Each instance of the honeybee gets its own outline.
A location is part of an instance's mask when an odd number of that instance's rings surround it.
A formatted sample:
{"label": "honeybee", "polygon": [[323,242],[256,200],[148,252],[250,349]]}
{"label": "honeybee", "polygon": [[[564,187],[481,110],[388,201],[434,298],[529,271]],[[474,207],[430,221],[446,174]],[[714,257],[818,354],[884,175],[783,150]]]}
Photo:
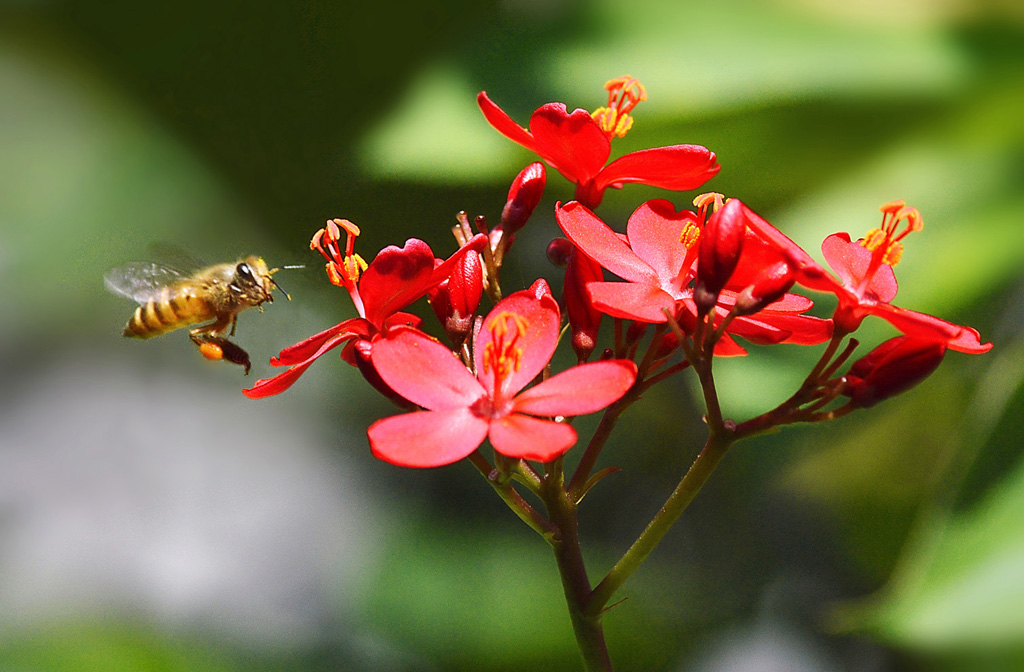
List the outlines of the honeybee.
{"label": "honeybee", "polygon": [[234,336],[237,314],[250,307],[257,307],[262,311],[262,304],[273,301],[272,289],[276,287],[290,300],[289,296],[272,277],[278,269],[269,269],[262,257],[248,256],[241,260],[204,267],[190,274],[157,263],[135,262],[113,269],[103,276],[108,291],[135,300],[140,304],[124,328],[123,336],[146,339],[198,323],[212,321],[189,330],[190,337],[205,358],[216,360],[222,359],[243,366],[247,376],[251,366],[249,353],[223,335],[230,329],[230,336]]}

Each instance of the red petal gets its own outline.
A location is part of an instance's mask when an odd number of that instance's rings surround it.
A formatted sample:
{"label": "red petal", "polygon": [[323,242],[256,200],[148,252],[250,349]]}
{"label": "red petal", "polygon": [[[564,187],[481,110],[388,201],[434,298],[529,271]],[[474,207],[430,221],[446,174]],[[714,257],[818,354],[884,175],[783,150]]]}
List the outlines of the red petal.
{"label": "red petal", "polygon": [[289,366],[309,360],[312,355],[320,349],[325,342],[339,336],[368,338],[373,328],[364,318],[353,318],[344,321],[326,330],[282,350],[276,358],[271,358],[270,363],[274,366]]}
{"label": "red petal", "polygon": [[513,414],[493,421],[490,425],[489,438],[496,451],[509,457],[547,462],[565,453],[576,441],[576,432],[570,425],[517,414]]}
{"label": "red petal", "polygon": [[509,117],[504,111],[491,101],[485,91],[477,95],[477,101],[487,121],[497,130],[508,138],[532,151],[537,152],[533,138],[528,131],[520,126]]}
{"label": "red petal", "polygon": [[832,321],[811,316],[782,314],[768,314],[761,312],[749,317],[736,318],[727,331],[761,344],[786,343],[802,345],[812,345],[821,343],[832,337]]}
{"label": "red petal", "polygon": [[797,282],[808,288],[820,291],[833,292],[839,291],[840,285],[832,275],[812,258],[799,246],[776,228],[744,205],[743,212],[747,219],[747,226],[782,255],[797,274]]}
{"label": "red petal", "polygon": [[416,238],[407,240],[404,247],[389,246],[383,249],[369,265],[359,281],[359,294],[363,301],[366,319],[379,328],[388,317],[422,297],[431,289],[449,276],[453,268],[466,254],[479,252],[486,243],[486,236],[480,233],[440,264],[435,265],[435,258],[429,246]]}
{"label": "red petal", "polygon": [[770,304],[763,309],[766,311],[770,311],[774,313],[786,313],[795,314],[802,313],[813,307],[813,301],[806,297],[797,294],[787,293],[780,299]]}
{"label": "red petal", "polygon": [[632,250],[623,239],[598,218],[588,208],[573,200],[564,206],[556,206],[556,217],[562,230],[576,246],[606,269],[627,280],[644,282],[657,285],[658,277],[654,270]]}
{"label": "red petal", "polygon": [[[560,315],[557,302],[551,295],[546,283],[539,285],[535,283],[531,289],[515,292],[496,304],[484,321],[474,343],[474,352],[477,375],[485,390],[494,391],[494,397],[509,399],[530,382],[549,362],[557,344],[560,322]],[[507,320],[506,314],[517,316],[525,322],[525,333],[520,334],[514,347],[520,352],[519,366],[502,381],[501,390],[495,390],[495,370],[485,363],[489,344],[493,342],[492,327],[496,327],[496,320]],[[503,326],[508,329],[505,338],[506,342],[515,334],[515,325],[509,321]]]}
{"label": "red petal", "polygon": [[730,357],[743,356],[747,355],[747,351],[726,333],[716,343],[714,349],[714,355],[717,357]]}
{"label": "red petal", "polygon": [[277,394],[289,388],[317,358],[334,348],[348,341],[353,335],[347,334],[337,335],[321,344],[318,350],[305,360],[293,366],[289,369],[272,378],[258,380],[252,388],[243,390],[243,394],[250,398],[261,398]]}
{"label": "red petal", "polygon": [[827,262],[842,280],[848,291],[854,291],[859,298],[888,303],[896,296],[898,287],[892,267],[884,263],[876,269],[865,290],[854,289],[859,287],[869,269],[873,253],[855,241],[851,242],[849,235],[845,233],[829,235],[822,243],[822,252]]}
{"label": "red petal", "polygon": [[384,338],[373,343],[371,362],[383,381],[401,396],[418,405],[431,410],[438,410],[469,406],[486,394],[475,377],[450,350],[422,332],[408,327],[397,327]]}
{"label": "red petal", "polygon": [[644,203],[630,216],[627,226],[627,235],[629,246],[635,254],[654,270],[659,279],[659,285],[666,286],[676,279],[687,260],[689,249],[681,243],[681,234],[688,223],[695,223],[695,214],[685,209],[677,213],[672,203],[666,200],[656,199]]}
{"label": "red petal", "polygon": [[372,452],[375,457],[395,465],[413,467],[435,467],[453,463],[466,457],[480,445],[487,434],[488,426],[487,421],[474,415],[466,407],[444,410],[415,412],[382,419],[371,425],[367,432]]}
{"label": "red petal", "polygon": [[403,248],[390,245],[381,250],[363,273],[359,281],[359,294],[363,301],[366,319],[379,328],[383,325],[383,319],[402,309],[427,292],[432,287],[429,283],[434,269],[434,254],[425,242],[415,239],[408,239]]}
{"label": "red petal", "polygon": [[725,288],[739,291],[756,283],[764,270],[786,261],[786,257],[779,252],[775,247],[753,232],[748,229],[743,245],[743,250],[736,268]]}
{"label": "red petal", "polygon": [[959,336],[947,342],[947,346],[951,349],[970,354],[979,354],[989,351],[993,346],[991,342],[982,344],[980,340],[980,333],[973,328],[964,326]]}
{"label": "red petal", "polygon": [[697,188],[716,175],[720,169],[715,154],[703,146],[695,145],[677,145],[636,151],[625,155],[612,162],[603,169],[595,180],[598,189],[603,189],[609,186],[629,182],[646,184],[672,190],[688,190]]}
{"label": "red petal", "polygon": [[610,141],[587,110],[576,109],[570,115],[562,103],[548,103],[537,109],[531,117],[529,128],[534,140],[533,150],[570,181],[577,184],[588,182],[601,171],[610,154]]}
{"label": "red petal", "polygon": [[636,364],[627,360],[607,360],[574,367],[562,372],[519,394],[513,404],[514,411],[533,415],[556,416],[574,416],[595,412],[618,400],[634,383],[637,373]]}
{"label": "red petal", "polygon": [[587,285],[593,305],[599,310],[614,317],[639,320],[650,323],[662,323],[666,321],[663,310],[675,311],[675,299],[666,292],[655,285],[625,282],[594,282]]}
{"label": "red petal", "polygon": [[945,341],[950,349],[971,354],[980,354],[988,351],[992,347],[991,343],[982,344],[978,332],[972,328],[954,324],[930,315],[886,304],[879,304],[867,308],[867,312],[887,320],[907,336],[923,339]]}

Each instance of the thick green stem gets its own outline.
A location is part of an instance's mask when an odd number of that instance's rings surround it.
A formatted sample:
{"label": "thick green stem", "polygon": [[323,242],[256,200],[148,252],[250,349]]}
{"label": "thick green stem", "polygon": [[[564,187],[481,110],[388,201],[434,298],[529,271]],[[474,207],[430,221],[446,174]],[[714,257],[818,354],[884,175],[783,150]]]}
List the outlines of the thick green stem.
{"label": "thick green stem", "polygon": [[592,594],[582,555],[578,533],[577,505],[569,497],[563,485],[563,480],[560,473],[548,475],[544,497],[551,522],[558,528],[559,532],[551,541],[560,575],[572,625],[585,668],[589,672],[610,672],[612,667],[604,637],[601,612],[591,613],[585,610]]}
{"label": "thick green stem", "polygon": [[591,615],[599,616],[614,594],[657,546],[693,500],[726,453],[733,440],[730,433],[711,435],[703,449],[659,511],[633,544],[592,592],[586,611]]}

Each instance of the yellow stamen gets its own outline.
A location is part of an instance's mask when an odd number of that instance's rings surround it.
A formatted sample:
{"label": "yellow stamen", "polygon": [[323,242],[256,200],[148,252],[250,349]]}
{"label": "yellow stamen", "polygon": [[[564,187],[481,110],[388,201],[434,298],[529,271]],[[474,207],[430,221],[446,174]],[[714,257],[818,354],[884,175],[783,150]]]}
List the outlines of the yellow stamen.
{"label": "yellow stamen", "polygon": [[687,221],[680,235],[680,241],[688,250],[694,248],[698,243],[701,229],[697,224],[691,221]]}
{"label": "yellow stamen", "polygon": [[707,192],[697,196],[693,200],[694,206],[698,208],[697,218],[701,225],[705,224],[709,216],[723,207],[725,198],[721,193],[715,192]]}
{"label": "yellow stamen", "polygon": [[635,106],[646,99],[646,91],[643,85],[637,80],[627,75],[607,81],[604,87],[609,93],[607,106],[598,108],[591,115],[608,137],[624,137],[633,125],[633,119],[630,113]]}
{"label": "yellow stamen", "polygon": [[[916,208],[906,206],[904,201],[900,200],[885,204],[880,208],[883,215],[881,227],[870,230],[859,243],[873,253],[873,263],[883,263],[894,267],[901,259],[904,247],[901,240],[911,232],[920,231],[923,227],[923,219]],[[897,231],[898,223],[905,220],[907,224],[902,231]]]}
{"label": "yellow stamen", "polygon": [[[354,250],[355,239],[360,233],[358,226],[346,219],[335,218],[326,222],[325,227],[318,230],[311,239],[310,249],[318,251],[327,261],[327,272],[329,280],[334,284],[352,289],[358,281],[361,272],[367,268],[367,264]],[[342,231],[345,231],[345,251],[343,255],[339,243],[342,238]]]}
{"label": "yellow stamen", "polygon": [[488,328],[491,332],[492,339],[486,344],[483,357],[484,372],[493,372],[495,379],[499,384],[513,372],[518,371],[521,365],[523,350],[517,344],[519,339],[527,333],[528,323],[520,314],[504,311],[492,318]]}

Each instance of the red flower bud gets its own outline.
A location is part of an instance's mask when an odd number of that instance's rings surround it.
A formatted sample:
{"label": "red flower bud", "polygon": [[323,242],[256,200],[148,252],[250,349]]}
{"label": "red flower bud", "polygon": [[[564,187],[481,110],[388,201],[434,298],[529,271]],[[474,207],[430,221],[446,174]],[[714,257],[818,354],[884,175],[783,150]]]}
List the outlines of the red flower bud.
{"label": "red flower bud", "polygon": [[542,197],[546,182],[546,172],[542,163],[534,162],[526,167],[517,175],[510,188],[507,200],[502,213],[500,226],[506,236],[513,235],[523,227],[529,219]]}
{"label": "red flower bud", "polygon": [[599,282],[604,280],[601,266],[575,248],[569,254],[567,263],[563,291],[567,315],[572,334],[571,344],[580,362],[586,361],[596,346],[597,335],[602,315],[594,306],[586,289],[587,282]]}
{"label": "red flower bud", "polygon": [[733,199],[711,215],[700,236],[698,259],[698,267],[694,292],[694,299],[700,313],[705,314],[711,311],[717,303],[719,294],[730,278],[738,263],[745,239],[746,221],[742,208],[742,203]]}
{"label": "red flower bud", "polygon": [[663,335],[658,344],[655,354],[656,359],[666,357],[676,350],[679,346],[679,339],[675,332],[669,331]]}
{"label": "red flower bud", "polygon": [[795,273],[788,263],[780,261],[764,269],[751,284],[746,287],[738,294],[736,302],[736,309],[739,315],[749,315],[757,312],[769,304],[774,302],[783,297],[793,285],[795,280]]}
{"label": "red flower bud", "polygon": [[882,343],[852,365],[846,377],[847,385],[842,393],[851,398],[851,404],[859,408],[869,407],[883,400],[906,391],[922,381],[935,370],[943,358],[948,345],[943,341],[919,339],[907,336],[898,336]]}
{"label": "red flower bud", "polygon": [[546,255],[551,264],[559,268],[566,268],[569,257],[575,247],[568,239],[559,237],[552,240],[548,245],[546,249]]}
{"label": "red flower bud", "polygon": [[461,344],[471,331],[473,318],[479,304],[483,289],[483,270],[479,254],[469,252],[453,268],[449,278],[429,292],[430,305],[452,343]]}

